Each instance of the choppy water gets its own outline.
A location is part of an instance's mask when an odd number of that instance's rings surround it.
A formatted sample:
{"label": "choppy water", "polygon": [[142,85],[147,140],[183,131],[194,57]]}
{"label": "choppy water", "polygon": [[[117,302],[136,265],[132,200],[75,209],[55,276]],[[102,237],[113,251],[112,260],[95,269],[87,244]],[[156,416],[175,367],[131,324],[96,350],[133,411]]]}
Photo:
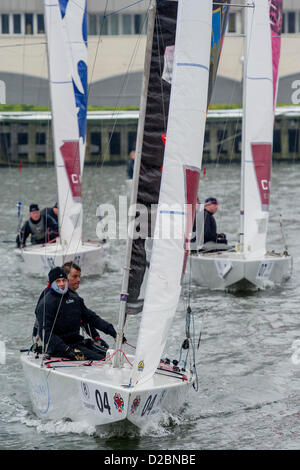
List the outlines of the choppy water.
{"label": "choppy water", "polygon": [[[211,292],[195,287],[191,288],[191,303],[195,316],[196,332],[203,331],[197,365],[199,380],[199,392],[191,392],[189,400],[180,414],[165,414],[158,423],[141,433],[132,429],[116,428],[105,431],[83,423],[61,422],[43,422],[33,414],[19,360],[19,349],[28,346],[30,340],[36,300],[45,283],[43,279],[26,277],[19,272],[13,254],[13,244],[3,242],[14,240],[17,226],[16,203],[20,200],[28,206],[31,202],[38,202],[42,208],[56,201],[56,182],[53,168],[23,168],[21,173],[12,168],[0,169],[0,190],[1,204],[0,223],[1,295],[0,318],[0,340],[6,349],[6,362],[0,365],[0,449],[98,449],[103,450],[130,449],[172,450],[219,449],[299,449],[299,428],[300,408],[299,388],[300,366],[292,357],[296,340],[300,339],[299,284],[300,213],[298,209],[300,166],[292,164],[274,166],[273,172],[269,242],[272,248],[282,248],[283,243],[279,225],[279,213],[283,215],[286,242],[294,259],[293,277],[284,287],[245,295]],[[102,278],[82,281],[79,292],[86,300],[86,304],[114,324],[117,320],[124,242],[116,241],[111,244],[108,269]],[[238,230],[239,170],[238,166],[209,166],[201,187],[204,198],[212,194],[220,199],[220,207],[217,219],[219,230],[227,233],[229,239],[233,239]],[[96,208],[100,202],[116,202],[120,192],[125,194],[125,167],[109,167],[101,169],[85,168],[84,185],[85,236],[95,238]],[[184,302],[181,300],[168,346],[176,357],[179,353],[185,322]],[[129,342],[134,342],[134,335],[129,331],[126,335]]]}

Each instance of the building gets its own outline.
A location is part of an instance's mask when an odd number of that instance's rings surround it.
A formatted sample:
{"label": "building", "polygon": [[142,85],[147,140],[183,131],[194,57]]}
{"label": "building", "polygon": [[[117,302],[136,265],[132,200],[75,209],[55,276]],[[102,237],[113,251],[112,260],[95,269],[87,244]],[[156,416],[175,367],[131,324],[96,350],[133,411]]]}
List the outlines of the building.
{"label": "building", "polygon": [[[138,106],[139,103],[146,37],[147,11],[149,0],[134,1],[126,0],[87,0],[88,12],[89,78],[90,91],[89,96],[89,105],[116,107],[128,105]],[[21,103],[39,105],[49,105],[47,58],[44,29],[43,0],[0,0],[0,78],[6,85],[6,103]],[[242,97],[241,87],[243,46],[243,8],[233,6],[230,10],[227,33],[224,43],[217,81],[211,103],[241,103]],[[284,0],[282,51],[279,73],[280,77],[278,96],[278,103],[290,104],[293,83],[300,78],[300,2],[296,0]]]}
{"label": "building", "polygon": [[[89,85],[89,105],[118,107],[139,105],[146,38],[148,0],[87,0],[88,11]],[[50,106],[46,45],[43,10],[43,0],[0,0],[0,98],[6,91],[6,104],[28,104],[38,106]],[[2,113],[0,121],[0,159],[2,163],[22,161],[46,163],[53,160],[49,113],[35,117],[26,114],[18,115]],[[125,116],[114,112],[110,116],[99,113],[88,117],[87,162],[101,161],[115,163],[125,160],[135,141],[137,122],[137,112]],[[217,79],[211,103],[226,104],[242,104],[243,26],[243,8],[236,6],[231,8]],[[282,47],[279,76],[278,104],[300,104],[300,0],[284,0]],[[216,161],[216,147],[221,161],[229,157],[229,142],[234,142],[231,158],[238,159],[240,153],[238,131],[240,117],[214,117],[210,114],[207,126],[205,151],[207,158]],[[290,116],[277,117],[274,136],[274,156],[280,158],[279,148],[284,158],[299,158],[299,117],[296,113],[291,120]],[[298,102],[292,99],[299,87]]]}

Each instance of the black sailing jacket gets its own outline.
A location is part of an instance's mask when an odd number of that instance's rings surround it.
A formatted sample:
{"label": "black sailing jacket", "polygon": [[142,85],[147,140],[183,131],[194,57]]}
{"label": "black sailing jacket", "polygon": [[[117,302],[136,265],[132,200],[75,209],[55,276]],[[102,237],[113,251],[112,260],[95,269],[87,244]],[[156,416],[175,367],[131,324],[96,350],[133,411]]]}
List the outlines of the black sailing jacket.
{"label": "black sailing jacket", "polygon": [[46,353],[59,355],[65,353],[66,345],[73,345],[84,339],[80,334],[80,327],[82,322],[87,323],[91,326],[115,338],[116,332],[113,325],[102,319],[96,314],[85,306],[83,299],[76,294],[69,290],[64,294],[59,294],[50,288],[46,295],[42,297],[36,309],[36,313],[39,327],[39,334],[42,340],[43,329],[45,333],[45,345],[47,346]]}

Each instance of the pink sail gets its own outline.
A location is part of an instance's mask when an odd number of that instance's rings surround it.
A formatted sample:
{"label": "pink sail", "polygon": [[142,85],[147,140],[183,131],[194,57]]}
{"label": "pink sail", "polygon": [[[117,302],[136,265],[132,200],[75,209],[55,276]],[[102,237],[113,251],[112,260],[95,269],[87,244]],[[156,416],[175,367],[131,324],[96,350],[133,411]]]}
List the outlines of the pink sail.
{"label": "pink sail", "polygon": [[278,72],[280,56],[281,44],[282,20],[282,8],[283,0],[270,0],[270,24],[271,28],[272,48],[273,74],[273,104],[275,109],[276,103],[278,82]]}

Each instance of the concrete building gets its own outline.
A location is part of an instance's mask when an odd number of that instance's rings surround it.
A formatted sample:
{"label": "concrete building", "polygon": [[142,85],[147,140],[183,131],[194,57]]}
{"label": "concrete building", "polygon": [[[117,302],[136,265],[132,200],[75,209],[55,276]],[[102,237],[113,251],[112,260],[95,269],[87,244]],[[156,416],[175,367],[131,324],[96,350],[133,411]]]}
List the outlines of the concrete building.
{"label": "concrete building", "polygon": [[[134,1],[126,0],[88,0],[88,36],[89,58],[89,104],[110,106],[139,105],[142,72],[144,60],[145,38],[149,0]],[[21,103],[39,105],[49,105],[47,58],[44,29],[43,0],[0,0],[0,78],[6,85],[6,103]],[[218,76],[213,96],[212,103],[241,103],[242,97],[241,85],[243,48],[243,8],[233,6],[230,11],[228,27],[219,68]],[[278,97],[278,103],[291,103],[292,85],[300,77],[300,2],[296,0],[284,0],[282,49],[279,73],[280,78]]]}
{"label": "concrete building", "polygon": [[[88,0],[89,105],[118,107],[139,105],[146,38],[147,9],[150,0]],[[6,104],[50,105],[46,46],[44,29],[43,0],[0,0],[0,103],[6,92]],[[17,164],[21,160],[25,163],[47,163],[53,161],[50,113],[34,114],[0,113],[0,164]],[[87,131],[87,146],[86,163],[118,163],[126,160],[136,138],[138,112],[126,113],[89,113]],[[243,24],[241,7],[231,7],[228,25],[216,83],[211,103],[241,104],[242,100]],[[300,104],[300,0],[284,0],[282,47],[279,73],[280,79],[277,103]],[[241,113],[233,112],[209,113],[207,125],[204,151],[207,161],[240,160],[240,139]],[[282,113],[276,118],[274,134],[274,159],[300,159],[299,138],[299,114],[297,110]]]}

